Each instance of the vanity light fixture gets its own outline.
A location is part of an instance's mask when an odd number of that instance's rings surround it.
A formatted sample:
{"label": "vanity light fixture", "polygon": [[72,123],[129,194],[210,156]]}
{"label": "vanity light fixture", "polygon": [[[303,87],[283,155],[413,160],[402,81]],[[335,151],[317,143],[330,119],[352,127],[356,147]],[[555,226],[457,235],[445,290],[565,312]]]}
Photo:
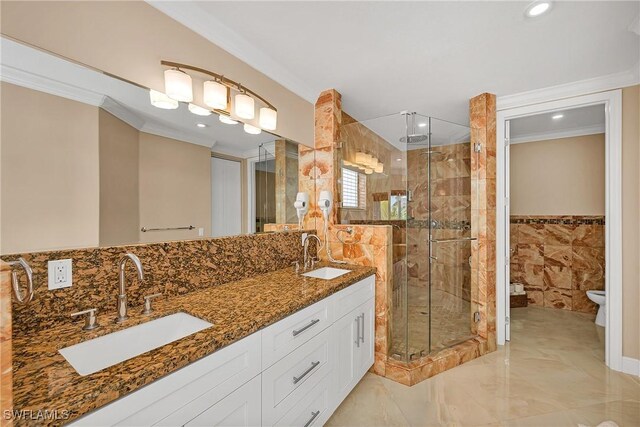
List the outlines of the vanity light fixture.
{"label": "vanity light fixture", "polygon": [[238,123],[237,121],[232,119],[228,116],[223,114],[220,114],[219,117],[219,121],[225,124],[234,125]]}
{"label": "vanity light fixture", "polygon": [[383,173],[384,169],[384,164],[382,163],[378,163],[378,164],[374,169],[375,172],[378,173]]}
{"label": "vanity light fixture", "polygon": [[172,99],[165,94],[161,92],[156,91],[150,88],[150,101],[152,105],[158,108],[165,109],[176,109],[180,106],[177,100]]}
{"label": "vanity light fixture", "polygon": [[[188,102],[193,101],[193,90],[192,79],[188,72],[206,75],[212,79],[205,81],[203,85],[203,102],[207,106],[220,114],[220,121],[229,124],[234,124],[238,122],[229,118],[231,111],[231,91],[235,92],[233,110],[236,116],[243,119],[251,120],[255,118],[255,102],[263,104],[259,111],[259,125],[266,130],[276,130],[277,122],[277,109],[263,97],[250,89],[224,76],[205,69],[189,65],[163,60],[160,65],[170,68],[164,71],[165,79],[165,87],[168,96],[175,101]],[[249,129],[255,134],[256,127],[249,125]],[[223,115],[229,119],[223,119]]]}
{"label": "vanity light fixture", "polygon": [[525,10],[525,16],[530,18],[534,18],[540,16],[545,13],[546,13],[550,10],[552,6],[552,2],[549,0],[539,0],[529,4]]}
{"label": "vanity light fixture", "polygon": [[249,134],[256,135],[260,134],[262,130],[259,128],[248,124],[244,124],[244,131]]}
{"label": "vanity light fixture", "polygon": [[235,106],[234,108],[236,116],[241,118],[250,120],[255,117],[255,107],[253,98],[243,93],[235,95]]}
{"label": "vanity light fixture", "polygon": [[171,69],[165,70],[164,74],[165,80],[165,93],[171,98],[177,101],[186,102],[191,102],[193,99],[192,80],[190,76],[178,68],[173,68]]}
{"label": "vanity light fixture", "polygon": [[552,116],[553,121],[554,120],[558,120],[564,117],[564,115],[562,114],[556,114]]}
{"label": "vanity light fixture", "polygon": [[211,108],[216,109],[222,110],[227,109],[229,102],[229,88],[220,83],[216,81],[205,81],[203,87],[203,100],[205,104]]}
{"label": "vanity light fixture", "polygon": [[373,169],[367,168],[365,168],[364,171],[366,175],[371,175],[373,173]]}
{"label": "vanity light fixture", "polygon": [[212,112],[211,111],[207,109],[191,103],[189,103],[188,106],[188,110],[192,113],[201,116],[208,116],[212,114]]}

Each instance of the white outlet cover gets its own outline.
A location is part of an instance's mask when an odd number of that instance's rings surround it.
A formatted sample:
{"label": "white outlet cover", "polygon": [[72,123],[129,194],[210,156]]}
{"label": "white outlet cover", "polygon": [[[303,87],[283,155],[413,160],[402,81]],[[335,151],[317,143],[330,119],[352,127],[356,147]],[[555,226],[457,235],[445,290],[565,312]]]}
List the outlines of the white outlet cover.
{"label": "white outlet cover", "polygon": [[[62,260],[54,260],[48,262],[48,289],[51,290],[65,288],[72,286],[72,259],[64,259]],[[57,275],[58,272],[58,277],[62,276],[63,280],[57,283],[56,279]],[[60,274],[59,269],[63,272]]]}

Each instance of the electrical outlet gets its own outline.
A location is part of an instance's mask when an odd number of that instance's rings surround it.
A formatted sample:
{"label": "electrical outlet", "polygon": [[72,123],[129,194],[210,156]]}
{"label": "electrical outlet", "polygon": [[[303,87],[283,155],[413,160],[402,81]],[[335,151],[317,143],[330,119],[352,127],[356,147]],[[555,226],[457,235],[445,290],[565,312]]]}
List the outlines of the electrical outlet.
{"label": "electrical outlet", "polygon": [[48,289],[51,290],[69,287],[72,287],[72,259],[65,259],[63,260],[54,260],[48,262]]}
{"label": "electrical outlet", "polygon": [[198,235],[199,237],[203,237],[204,235],[204,228],[200,227],[199,229],[198,227]]}

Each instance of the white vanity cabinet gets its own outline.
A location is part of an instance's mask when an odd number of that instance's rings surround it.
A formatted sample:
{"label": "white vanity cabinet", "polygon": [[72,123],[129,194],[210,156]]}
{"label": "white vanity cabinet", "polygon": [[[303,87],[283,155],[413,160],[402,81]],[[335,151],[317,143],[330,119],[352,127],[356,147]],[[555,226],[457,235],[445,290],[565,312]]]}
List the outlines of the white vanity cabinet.
{"label": "white vanity cabinet", "polygon": [[374,360],[374,276],[371,276],[274,324],[127,395],[71,423],[74,426],[191,426],[322,426],[372,365]]}

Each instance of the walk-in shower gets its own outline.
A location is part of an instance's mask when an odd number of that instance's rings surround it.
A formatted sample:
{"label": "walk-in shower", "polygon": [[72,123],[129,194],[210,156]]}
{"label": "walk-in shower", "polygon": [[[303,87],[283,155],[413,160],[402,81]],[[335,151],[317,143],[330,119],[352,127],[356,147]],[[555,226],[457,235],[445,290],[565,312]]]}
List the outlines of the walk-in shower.
{"label": "walk-in shower", "polygon": [[[341,152],[342,172],[339,187],[341,204],[339,219],[342,224],[391,225],[393,238],[391,293],[388,324],[389,331],[388,358],[409,362],[472,337],[474,319],[471,284],[471,195],[471,155],[469,127],[410,112],[403,112],[369,120],[343,122],[341,129]],[[383,166],[375,169],[356,160],[370,157]]]}

